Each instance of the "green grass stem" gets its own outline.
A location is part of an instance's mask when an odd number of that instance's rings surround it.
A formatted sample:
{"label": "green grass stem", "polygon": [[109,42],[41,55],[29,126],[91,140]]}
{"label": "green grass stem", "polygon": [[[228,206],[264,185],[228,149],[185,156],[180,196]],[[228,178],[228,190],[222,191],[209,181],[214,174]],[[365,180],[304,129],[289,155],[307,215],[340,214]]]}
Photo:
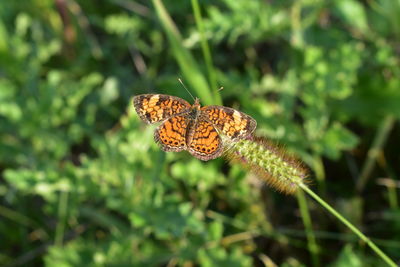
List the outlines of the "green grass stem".
{"label": "green grass stem", "polygon": [[388,115],[383,121],[381,125],[379,126],[378,131],[371,147],[368,152],[367,159],[364,164],[356,186],[358,192],[362,192],[375,165],[376,160],[386,141],[392,128],[395,121],[394,117],[392,115]]}
{"label": "green grass stem", "polygon": [[183,46],[182,38],[176,26],[167,11],[161,0],[154,0],[152,1],[161,24],[164,29],[170,44],[172,52],[176,60],[185,79],[195,91],[197,95],[203,103],[208,105],[215,104],[213,95],[209,86],[205,78],[201,72],[199,67],[190,52],[187,48]]}
{"label": "green grass stem", "polygon": [[26,216],[22,214],[7,208],[3,206],[0,206],[0,216],[7,218],[15,222],[28,227],[36,227],[37,225],[33,220]]}
{"label": "green grass stem", "polygon": [[210,50],[205,33],[204,28],[201,12],[198,0],[193,0],[191,1],[196,23],[200,36],[201,46],[204,58],[207,68],[211,90],[214,98],[214,103],[218,105],[222,105],[222,101],[217,89],[218,85],[217,84],[217,79]]}
{"label": "green grass stem", "polygon": [[318,184],[318,186],[319,192],[320,192],[324,195],[326,191],[325,174],[325,169],[321,158],[319,155],[315,154],[313,157],[313,168],[315,175],[316,180]]}
{"label": "green grass stem", "polygon": [[320,266],[319,255],[318,257],[319,249],[316,240],[312,225],[311,218],[309,210],[307,203],[307,199],[306,199],[303,190],[299,190],[295,193],[297,193],[297,198],[303,223],[305,227],[306,234],[308,247],[311,255],[313,266]]}
{"label": "green grass stem", "polygon": [[388,193],[389,204],[392,210],[393,209],[397,209],[399,208],[398,204],[397,191],[396,187],[392,186],[387,187]]}
{"label": "green grass stem", "polygon": [[55,245],[58,246],[62,246],[64,237],[65,226],[66,222],[67,209],[68,205],[68,191],[61,191],[60,193],[58,209],[58,222],[56,227],[55,238]]}
{"label": "green grass stem", "polygon": [[355,234],[369,246],[378,256],[390,266],[394,267],[398,265],[391,259],[378,247],[366,236],[356,227],[339,213],[331,206],[316,194],[304,184],[300,182],[299,187],[301,188],[310,196],[322,206],[330,213],[338,219],[345,225]]}

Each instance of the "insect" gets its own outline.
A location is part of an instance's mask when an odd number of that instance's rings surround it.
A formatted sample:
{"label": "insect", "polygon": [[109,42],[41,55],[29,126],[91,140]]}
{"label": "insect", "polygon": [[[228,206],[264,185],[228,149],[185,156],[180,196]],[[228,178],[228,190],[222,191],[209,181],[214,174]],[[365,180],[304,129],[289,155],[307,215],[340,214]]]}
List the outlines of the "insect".
{"label": "insect", "polygon": [[206,161],[219,157],[223,152],[223,146],[222,137],[226,138],[233,142],[248,137],[255,130],[257,123],[252,117],[234,109],[222,106],[207,106],[201,107],[199,99],[197,97],[193,105],[182,99],[174,96],[159,94],[143,94],[134,97],[133,102],[136,111],[143,121],[150,124],[152,123],[161,122],[161,125],[154,131],[154,138],[156,142],[161,145],[162,150],[178,152],[184,150],[186,150],[195,157],[201,160]]}

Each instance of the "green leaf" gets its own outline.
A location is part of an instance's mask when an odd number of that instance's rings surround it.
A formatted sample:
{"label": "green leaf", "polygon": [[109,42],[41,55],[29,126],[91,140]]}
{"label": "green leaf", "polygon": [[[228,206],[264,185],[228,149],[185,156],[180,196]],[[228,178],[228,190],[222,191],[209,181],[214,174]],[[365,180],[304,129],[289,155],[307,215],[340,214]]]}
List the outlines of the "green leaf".
{"label": "green leaf", "polygon": [[322,140],[323,152],[328,156],[333,159],[338,159],[340,155],[340,150],[348,150],[353,148],[359,143],[359,138],[354,134],[350,131],[345,128],[339,123],[334,123],[326,132]]}
{"label": "green leaf", "polygon": [[253,266],[252,261],[250,257],[244,255],[239,249],[235,249],[231,252],[226,251],[222,248],[213,248],[211,249],[200,249],[198,252],[198,256],[200,264],[205,267],[217,266],[226,267]]}
{"label": "green leaf", "polygon": [[347,266],[355,267],[359,267],[366,266],[364,260],[355,253],[351,245],[346,245],[342,250],[339,255],[338,259],[332,264],[331,263],[330,267],[349,267]]}
{"label": "green leaf", "polygon": [[217,241],[221,239],[222,237],[224,228],[222,223],[218,221],[214,221],[208,225],[208,239],[213,241]]}
{"label": "green leaf", "polygon": [[335,6],[339,15],[344,19],[346,23],[348,23],[351,27],[355,27],[355,28],[363,33],[367,34],[368,28],[367,18],[364,6],[360,2],[353,0],[335,0]]}

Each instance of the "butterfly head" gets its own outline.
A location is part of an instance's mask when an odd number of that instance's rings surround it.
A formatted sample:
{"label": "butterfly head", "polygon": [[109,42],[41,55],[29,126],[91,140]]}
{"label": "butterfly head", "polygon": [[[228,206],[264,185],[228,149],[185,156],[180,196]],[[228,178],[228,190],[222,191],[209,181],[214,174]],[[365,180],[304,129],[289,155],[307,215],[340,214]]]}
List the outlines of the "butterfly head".
{"label": "butterfly head", "polygon": [[194,105],[193,103],[193,108],[200,109],[200,99],[196,97],[195,100]]}

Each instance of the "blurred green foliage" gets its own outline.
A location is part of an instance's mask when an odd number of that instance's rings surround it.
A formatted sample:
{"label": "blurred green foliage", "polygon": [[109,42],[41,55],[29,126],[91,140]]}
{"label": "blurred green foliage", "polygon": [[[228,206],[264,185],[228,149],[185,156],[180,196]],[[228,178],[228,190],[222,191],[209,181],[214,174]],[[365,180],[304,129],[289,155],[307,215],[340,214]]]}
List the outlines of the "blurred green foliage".
{"label": "blurred green foliage", "polygon": [[[190,1],[150,1],[112,0],[100,1],[65,0],[33,0],[29,4],[18,1],[0,1],[0,265],[11,266],[183,266],[261,266],[271,260],[280,266],[310,266],[311,261],[296,201],[264,188],[253,176],[221,159],[203,163],[185,153],[164,153],[153,142],[153,126],[144,125],[132,109],[132,95],[154,92],[175,95],[189,100],[189,96],[176,81],[181,76],[204,104],[217,104],[219,100],[208,74]],[[399,58],[400,26],[400,2],[391,0],[358,1],[354,0],[304,0],[300,1],[220,0],[200,2],[206,37],[210,47],[218,84],[226,89],[219,92],[225,105],[240,109],[254,117],[258,123],[257,134],[286,144],[288,150],[296,151],[309,166],[316,179],[314,188],[371,236],[379,239],[377,243],[395,260],[400,261],[398,192],[379,186],[373,177],[398,177],[398,138],[387,137],[390,148],[382,153],[379,168],[370,174],[370,182],[362,194],[355,192],[354,184],[365,161],[375,133],[386,116],[400,117],[400,69]],[[310,205],[322,266],[380,266],[381,261],[317,206]],[[362,196],[363,205],[351,206]]]}

